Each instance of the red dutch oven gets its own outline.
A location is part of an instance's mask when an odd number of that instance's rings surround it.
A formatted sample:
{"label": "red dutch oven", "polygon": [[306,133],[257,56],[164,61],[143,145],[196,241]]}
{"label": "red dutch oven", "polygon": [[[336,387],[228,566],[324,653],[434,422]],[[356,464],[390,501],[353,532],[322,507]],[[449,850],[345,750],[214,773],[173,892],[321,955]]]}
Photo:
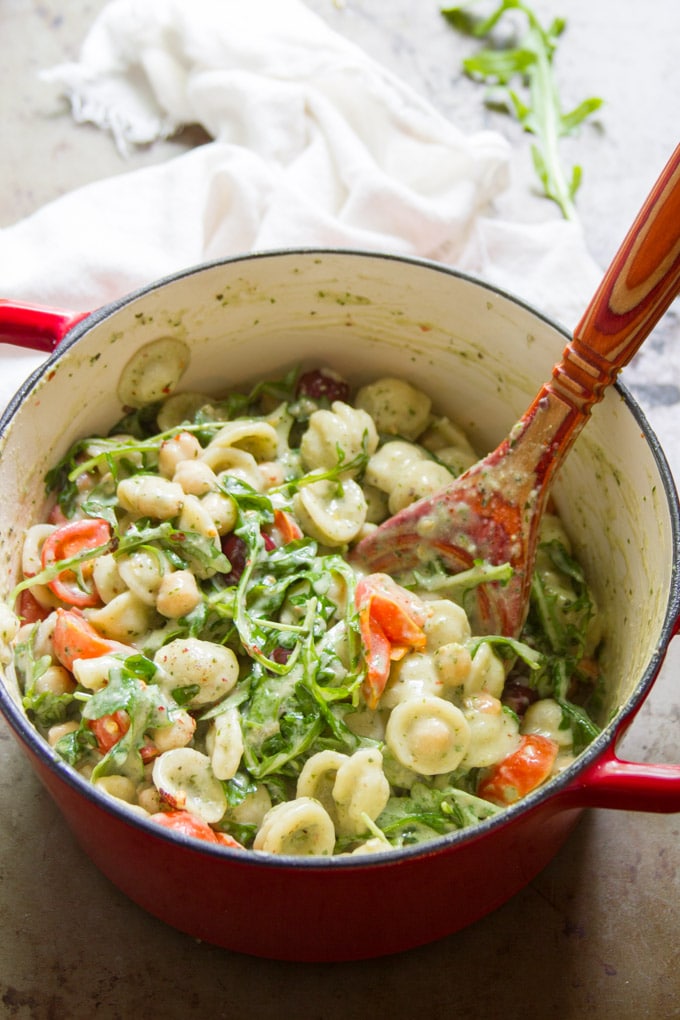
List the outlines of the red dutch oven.
{"label": "red dutch oven", "polygon": [[[229,949],[265,957],[303,961],[339,961],[383,955],[421,945],[457,931],[499,906],[531,880],[559,851],[584,808],[614,808],[652,812],[680,811],[680,766],[631,763],[617,757],[617,746],[651,689],[680,620],[679,542],[680,510],[669,468],[652,430],[624,385],[611,387],[564,464],[554,488],[554,499],[598,600],[605,622],[603,731],[563,773],[497,817],[427,844],[377,855],[326,859],[277,857],[202,844],[164,830],[94,788],[56,757],[26,718],[10,667],[0,685],[0,707],[11,729],[88,856],[123,892],[153,915],[195,937]],[[192,354],[178,389],[218,392],[281,373],[293,365],[333,367],[354,385],[380,375],[398,375],[429,392],[437,408],[459,421],[481,453],[492,448],[518,419],[560,355],[569,336],[555,324],[513,297],[436,263],[367,253],[303,250],[257,254],[204,265],[153,284],[87,316],[0,303],[0,340],[53,351],[13,398],[0,421],[0,548],[3,597],[17,581],[22,531],[42,518],[45,473],[76,438],[110,427],[122,414],[118,383],[125,364],[142,345],[166,336],[182,339]]]}

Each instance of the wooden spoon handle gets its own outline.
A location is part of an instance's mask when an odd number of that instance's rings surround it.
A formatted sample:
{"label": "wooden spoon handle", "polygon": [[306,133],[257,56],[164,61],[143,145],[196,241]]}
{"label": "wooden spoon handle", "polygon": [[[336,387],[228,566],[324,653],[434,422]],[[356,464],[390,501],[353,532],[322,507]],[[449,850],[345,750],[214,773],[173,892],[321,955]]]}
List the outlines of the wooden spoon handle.
{"label": "wooden spoon handle", "polygon": [[562,361],[553,371],[553,387],[580,411],[586,414],[619,372],[630,360],[680,291],[680,145],[678,145],[653,188],[615,256],[565,350]]}

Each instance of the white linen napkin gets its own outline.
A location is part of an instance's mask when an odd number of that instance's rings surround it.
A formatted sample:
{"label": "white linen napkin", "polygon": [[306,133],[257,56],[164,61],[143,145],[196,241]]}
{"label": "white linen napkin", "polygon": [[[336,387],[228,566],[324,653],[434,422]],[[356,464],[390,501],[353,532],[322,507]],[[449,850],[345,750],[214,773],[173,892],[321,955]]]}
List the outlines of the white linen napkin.
{"label": "white linen napkin", "polygon": [[[556,217],[532,225],[497,218],[493,201],[508,188],[509,149],[503,138],[489,131],[467,136],[402,82],[332,30],[297,0],[113,0],[92,25],[78,61],[44,73],[70,97],[74,117],[110,131],[120,150],[169,136],[183,125],[200,123],[215,140],[159,164],[102,180],[61,197],[19,223],[0,231],[0,296],[88,311],[168,273],[211,259],[249,251],[294,246],[327,246],[375,250],[427,257],[471,271],[527,300],[572,327],[601,275],[589,254],[580,227]],[[4,352],[0,401],[5,401],[40,356]]]}

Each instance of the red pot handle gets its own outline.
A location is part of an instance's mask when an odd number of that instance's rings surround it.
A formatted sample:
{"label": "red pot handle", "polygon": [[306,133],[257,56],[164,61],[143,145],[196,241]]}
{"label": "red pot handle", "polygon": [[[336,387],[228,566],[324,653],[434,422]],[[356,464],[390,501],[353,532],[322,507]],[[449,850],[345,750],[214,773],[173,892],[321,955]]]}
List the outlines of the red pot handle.
{"label": "red pot handle", "polygon": [[567,799],[581,807],[604,808],[662,813],[680,812],[680,764],[653,764],[629,762],[618,758],[613,748],[609,748],[569,786],[565,794]]}
{"label": "red pot handle", "polygon": [[[631,719],[623,721],[614,740],[601,755],[568,786],[563,794],[566,800],[581,807],[609,808],[660,813],[680,812],[680,764],[665,764],[630,762],[619,758],[616,753],[616,744],[630,724]],[[680,637],[680,616],[675,622],[673,637]],[[664,655],[668,648],[666,644]]]}
{"label": "red pot handle", "polygon": [[80,312],[11,302],[0,298],[0,342],[27,349],[51,353],[73,326],[87,316],[90,312]]}

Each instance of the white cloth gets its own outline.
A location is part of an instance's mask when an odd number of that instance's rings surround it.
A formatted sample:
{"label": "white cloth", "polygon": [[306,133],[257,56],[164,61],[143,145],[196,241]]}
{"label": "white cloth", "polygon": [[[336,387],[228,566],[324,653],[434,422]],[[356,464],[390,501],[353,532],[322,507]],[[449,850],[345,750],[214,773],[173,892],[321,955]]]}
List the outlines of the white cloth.
{"label": "white cloth", "polygon": [[[78,62],[58,67],[44,74],[70,97],[74,116],[111,131],[121,151],[171,135],[182,125],[199,123],[215,140],[154,166],[101,180],[58,199],[21,222],[0,232],[0,296],[88,311],[166,274],[212,259],[248,251],[300,246],[358,248],[426,257],[465,269],[515,293],[571,327],[577,319],[601,274],[588,254],[580,226],[554,217],[545,223],[525,225],[495,218],[492,203],[508,186],[509,148],[503,139],[489,131],[466,136],[413,91],[330,28],[297,0],[113,0],[91,27]],[[38,355],[3,355],[2,399],[6,400]]]}

